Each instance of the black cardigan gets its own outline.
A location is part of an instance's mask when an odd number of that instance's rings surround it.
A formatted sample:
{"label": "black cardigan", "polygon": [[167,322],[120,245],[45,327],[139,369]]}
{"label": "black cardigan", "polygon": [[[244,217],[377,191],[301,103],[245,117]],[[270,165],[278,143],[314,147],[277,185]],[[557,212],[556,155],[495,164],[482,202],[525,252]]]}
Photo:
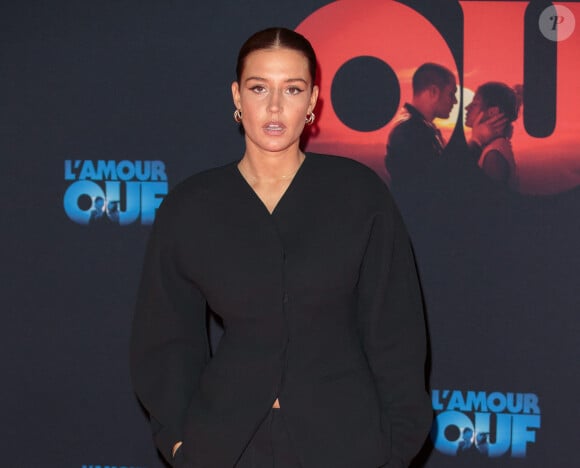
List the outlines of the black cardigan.
{"label": "black cardigan", "polygon": [[[271,215],[233,163],[195,175],[174,188],[159,209],[147,249],[134,320],[131,348],[132,377],[137,395],[150,415],[157,447],[172,464],[171,448],[179,439],[184,441],[174,466],[209,468],[232,468],[277,397],[293,443],[304,468],[373,468],[390,461],[390,467],[408,463],[423,443],[430,424],[431,412],[424,381],[425,333],[420,289],[408,236],[400,216],[385,185],[371,169],[346,158],[309,154]],[[209,359],[206,325],[206,304],[222,318],[225,330],[215,355]]]}

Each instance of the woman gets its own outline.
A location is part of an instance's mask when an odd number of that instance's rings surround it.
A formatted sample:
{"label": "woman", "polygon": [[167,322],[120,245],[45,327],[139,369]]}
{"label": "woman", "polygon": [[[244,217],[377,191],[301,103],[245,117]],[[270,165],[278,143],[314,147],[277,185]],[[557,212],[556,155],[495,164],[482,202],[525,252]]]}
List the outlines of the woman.
{"label": "woman", "polygon": [[[241,47],[232,92],[236,119],[245,132],[245,151],[240,161],[193,176],[174,189],[160,206],[147,251],[134,322],[131,352],[133,382],[139,398],[150,415],[157,447],[174,467],[259,468],[263,466],[317,468],[405,466],[419,449],[430,426],[431,410],[424,384],[425,335],[420,291],[408,237],[400,217],[384,184],[371,170],[349,159],[302,153],[298,144],[305,125],[313,122],[318,89],[315,83],[316,59],[309,41],[289,29],[273,28],[256,33]],[[223,319],[224,333],[213,357],[209,359],[206,329],[206,305]]]}
{"label": "woman", "polygon": [[517,180],[516,167],[511,142],[513,127],[512,122],[517,119],[521,100],[521,85],[513,89],[502,83],[494,82],[488,82],[478,88],[471,103],[466,108],[466,117],[465,126],[472,128],[477,121],[483,122],[500,114],[504,116],[506,120],[504,128],[500,131],[498,136],[483,146],[478,164],[489,177],[508,186],[512,189],[517,190]]}

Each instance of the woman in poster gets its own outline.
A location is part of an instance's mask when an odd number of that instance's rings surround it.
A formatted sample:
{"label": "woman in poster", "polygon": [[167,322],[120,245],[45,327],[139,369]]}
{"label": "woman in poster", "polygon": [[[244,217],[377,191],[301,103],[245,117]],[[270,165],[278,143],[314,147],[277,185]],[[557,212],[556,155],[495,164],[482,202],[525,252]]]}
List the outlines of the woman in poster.
{"label": "woman in poster", "polygon": [[511,141],[511,137],[513,133],[513,122],[517,119],[521,103],[522,86],[511,88],[503,83],[495,82],[488,82],[478,88],[471,103],[466,108],[466,115],[465,126],[472,128],[479,116],[482,123],[502,113],[506,120],[504,127],[495,138],[488,142],[483,147],[478,162],[479,167],[492,179],[504,184],[512,189],[517,191],[517,171]]}
{"label": "woman in poster", "polygon": [[[305,153],[299,147],[304,126],[314,123],[318,89],[315,83],[316,57],[308,40],[289,29],[271,28],[251,36],[240,50],[232,92],[235,108],[234,119],[243,126],[245,142],[244,156],[230,164],[192,176],[176,187],[166,198],[158,212],[147,249],[137,303],[131,346],[132,376],[137,395],[149,414],[157,447],[173,466],[208,468],[302,468],[406,467],[424,442],[432,417],[424,376],[426,345],[421,293],[409,239],[399,213],[383,181],[369,168],[346,158]],[[207,307],[223,319],[224,333],[215,354],[210,358],[206,327]]]}

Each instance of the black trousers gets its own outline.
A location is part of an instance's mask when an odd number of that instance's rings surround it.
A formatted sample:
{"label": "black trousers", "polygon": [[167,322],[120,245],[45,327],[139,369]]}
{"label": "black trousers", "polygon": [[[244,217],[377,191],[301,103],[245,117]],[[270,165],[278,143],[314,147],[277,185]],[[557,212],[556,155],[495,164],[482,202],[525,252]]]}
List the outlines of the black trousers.
{"label": "black trousers", "polygon": [[291,443],[281,410],[272,408],[244,451],[234,468],[301,468],[301,464]]}

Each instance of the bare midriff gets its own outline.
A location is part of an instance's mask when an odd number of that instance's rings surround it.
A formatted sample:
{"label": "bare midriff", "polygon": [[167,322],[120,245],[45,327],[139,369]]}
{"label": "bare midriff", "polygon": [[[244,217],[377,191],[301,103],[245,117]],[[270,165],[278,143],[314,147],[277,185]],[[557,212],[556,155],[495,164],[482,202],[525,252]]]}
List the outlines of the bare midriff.
{"label": "bare midriff", "polygon": [[273,404],[272,408],[278,409],[280,408],[280,404],[278,398],[276,398],[275,402]]}

